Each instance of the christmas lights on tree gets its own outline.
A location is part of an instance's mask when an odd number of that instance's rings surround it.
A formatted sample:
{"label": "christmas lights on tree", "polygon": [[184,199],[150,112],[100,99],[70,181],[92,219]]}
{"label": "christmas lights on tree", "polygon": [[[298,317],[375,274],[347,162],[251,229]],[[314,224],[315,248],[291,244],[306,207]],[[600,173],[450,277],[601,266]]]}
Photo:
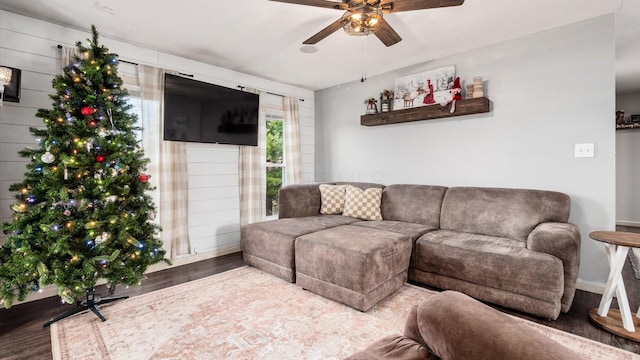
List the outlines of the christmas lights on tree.
{"label": "christmas lights on tree", "polygon": [[13,221],[2,226],[9,239],[0,249],[0,300],[9,308],[15,299],[24,300],[28,294],[51,284],[57,286],[59,295],[65,303],[71,303],[86,296],[93,303],[93,292],[98,280],[105,279],[112,288],[117,284],[136,285],[149,265],[167,260],[158,234],[161,229],[148,219],[156,212],[149,192],[152,188],[144,171],[147,161],[135,135],[137,117],[128,111],[132,108],[126,101],[127,92],[118,73],[118,56],[99,44],[97,30],[92,26],[92,39],[86,44],[76,43],[80,54],[52,82],[56,93],[50,96],[53,101],[52,109],[38,109],[36,116],[44,120],[44,129],[30,128],[31,133],[40,141],[37,148],[20,150],[20,155],[30,160],[22,182],[11,185],[10,191],[15,192],[17,201],[12,205]]}

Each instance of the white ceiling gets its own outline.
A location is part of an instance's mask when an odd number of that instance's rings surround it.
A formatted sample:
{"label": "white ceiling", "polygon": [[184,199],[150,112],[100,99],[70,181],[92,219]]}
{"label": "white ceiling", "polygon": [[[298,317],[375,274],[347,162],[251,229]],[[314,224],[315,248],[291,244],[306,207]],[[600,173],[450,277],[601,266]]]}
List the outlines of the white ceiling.
{"label": "white ceiling", "polygon": [[303,41],[340,17],[342,11],[261,0],[176,0],[0,0],[0,9],[87,31],[94,23],[102,36],[121,40],[222,67],[314,90],[325,88],[359,79],[362,73],[362,52],[365,45],[365,67],[368,77],[377,74],[575,22],[618,11],[618,29],[620,50],[618,72],[634,73],[632,82],[619,80],[619,85],[640,87],[640,43],[637,39],[640,32],[640,0],[466,0],[463,6],[387,14],[385,18],[404,40],[388,49],[375,36],[352,37],[340,30],[315,45],[318,51],[310,54],[300,51]]}

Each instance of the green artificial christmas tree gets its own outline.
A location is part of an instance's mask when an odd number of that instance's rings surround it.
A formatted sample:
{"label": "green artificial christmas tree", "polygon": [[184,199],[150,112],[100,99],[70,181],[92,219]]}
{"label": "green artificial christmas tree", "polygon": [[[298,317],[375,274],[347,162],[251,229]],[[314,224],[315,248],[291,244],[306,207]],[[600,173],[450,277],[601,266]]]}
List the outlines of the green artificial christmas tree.
{"label": "green artificial christmas tree", "polygon": [[147,161],[134,133],[137,119],[126,100],[127,92],[117,71],[118,57],[99,44],[97,29],[92,26],[92,38],[85,47],[80,41],[77,46],[80,53],[52,82],[56,94],[50,96],[54,103],[50,110],[39,109],[36,116],[44,120],[45,129],[31,128],[31,132],[39,141],[38,148],[21,150],[19,155],[31,159],[22,182],[11,185],[10,190],[16,193],[17,202],[11,206],[14,214],[12,223],[3,223],[3,231],[10,236],[0,250],[0,299],[9,308],[16,297],[21,301],[30,293],[51,284],[57,286],[60,297],[67,304],[85,298],[84,308],[92,310],[104,320],[95,305],[101,302],[93,293],[98,280],[106,279],[112,294],[116,284],[136,285],[149,265],[167,260],[158,234],[161,228],[149,220],[156,210],[148,191],[152,189],[144,172]]}

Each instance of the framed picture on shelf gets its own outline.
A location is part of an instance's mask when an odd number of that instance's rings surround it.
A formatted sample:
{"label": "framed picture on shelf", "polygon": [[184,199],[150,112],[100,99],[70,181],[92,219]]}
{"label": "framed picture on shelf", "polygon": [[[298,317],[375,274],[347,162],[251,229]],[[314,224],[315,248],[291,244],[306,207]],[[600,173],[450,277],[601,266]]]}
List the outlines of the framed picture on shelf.
{"label": "framed picture on shelf", "polygon": [[449,101],[451,97],[449,90],[453,88],[454,81],[456,76],[455,70],[455,66],[448,66],[399,78],[395,80],[394,98],[393,105],[394,110],[437,104]]}
{"label": "framed picture on shelf", "polygon": [[631,123],[635,124],[640,123],[640,114],[634,114],[630,116],[630,119]]}

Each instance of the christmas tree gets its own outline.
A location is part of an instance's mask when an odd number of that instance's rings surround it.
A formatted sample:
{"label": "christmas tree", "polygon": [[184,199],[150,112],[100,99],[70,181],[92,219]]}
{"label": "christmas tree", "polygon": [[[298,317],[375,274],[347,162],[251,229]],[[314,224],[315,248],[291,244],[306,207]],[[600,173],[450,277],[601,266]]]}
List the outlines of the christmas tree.
{"label": "christmas tree", "polygon": [[80,54],[52,82],[55,93],[49,97],[54,101],[51,109],[38,109],[36,116],[44,120],[44,129],[30,128],[31,133],[39,140],[38,148],[21,150],[18,154],[30,160],[22,182],[11,185],[10,190],[16,193],[17,202],[11,206],[14,215],[12,223],[3,223],[3,230],[9,237],[0,249],[0,299],[9,308],[16,297],[21,301],[30,293],[51,284],[56,285],[61,299],[69,304],[93,291],[99,279],[105,279],[113,291],[116,284],[136,285],[149,265],[167,260],[158,235],[160,228],[149,219],[156,211],[149,192],[152,188],[144,171],[148,162],[135,135],[137,117],[129,112],[131,108],[126,99],[127,93],[117,72],[118,56],[99,44],[97,29],[92,26],[92,38],[85,47],[80,41],[76,45]]}

